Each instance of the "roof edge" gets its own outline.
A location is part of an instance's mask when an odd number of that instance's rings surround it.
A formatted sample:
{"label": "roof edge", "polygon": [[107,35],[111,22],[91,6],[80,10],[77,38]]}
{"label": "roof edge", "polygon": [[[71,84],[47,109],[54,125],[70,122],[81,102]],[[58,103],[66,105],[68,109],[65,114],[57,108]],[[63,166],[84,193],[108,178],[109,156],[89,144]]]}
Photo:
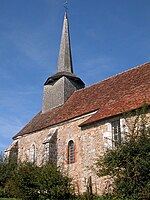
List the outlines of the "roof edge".
{"label": "roof edge", "polygon": [[[129,69],[122,72],[119,72],[119,73],[112,76],[111,76],[99,81],[100,82],[95,83],[84,88],[80,89],[81,90],[79,91],[84,90],[88,88],[92,87],[96,85],[104,82],[110,79],[120,75],[131,71],[137,69],[135,68],[139,68],[147,64],[150,64],[150,62],[146,62],[142,64],[141,64]],[[78,92],[77,90],[76,92]]]}
{"label": "roof edge", "polygon": [[[14,140],[19,138],[17,137],[22,137],[22,136],[37,132],[38,131],[40,131],[47,128],[63,124],[69,121],[75,120],[81,117],[86,117],[86,116],[91,114],[91,115],[98,111],[98,109],[95,110],[95,109],[91,111],[75,117],[73,118],[68,119],[57,123],[52,124],[48,126],[43,127],[33,131],[28,131],[30,132],[25,133],[22,135],[19,134],[21,131],[17,133],[14,137],[11,138]],[[40,112],[39,112],[38,114],[44,114]],[[29,122],[30,124],[30,121]]]}
{"label": "roof edge", "polygon": [[[79,125],[79,127],[84,127],[90,125],[94,123],[100,122],[100,121],[108,119],[112,117],[112,116],[115,117],[121,115],[122,115],[127,112],[133,112],[138,109],[142,108],[144,105],[145,104],[141,105],[141,106],[127,111],[121,112],[121,111],[114,115],[110,115],[106,117],[104,117],[100,119],[94,120],[90,122],[89,121],[88,123],[89,119],[91,119],[93,116],[87,120]],[[150,103],[148,104],[147,104],[150,109]],[[96,112],[95,114],[97,114]]]}

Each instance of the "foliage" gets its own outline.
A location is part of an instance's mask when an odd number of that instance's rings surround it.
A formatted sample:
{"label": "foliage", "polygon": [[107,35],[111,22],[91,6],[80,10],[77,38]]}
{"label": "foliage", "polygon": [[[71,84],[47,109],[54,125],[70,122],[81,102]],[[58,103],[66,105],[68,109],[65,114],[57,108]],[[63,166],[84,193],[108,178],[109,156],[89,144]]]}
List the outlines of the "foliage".
{"label": "foliage", "polygon": [[42,200],[46,199],[59,200],[68,199],[72,197],[73,190],[71,187],[71,181],[67,176],[63,175],[60,171],[55,165],[48,163],[44,165],[41,167],[37,167],[35,164],[31,163],[19,163],[17,168],[15,169],[13,174],[5,186],[5,191],[7,195],[8,196],[13,197],[20,198],[24,200],[32,200],[37,199]]}
{"label": "foliage", "polygon": [[97,196],[93,195],[90,199],[86,197],[88,196],[85,194],[84,195],[78,196],[73,200],[137,200],[134,198],[122,198],[124,199],[121,198],[112,196],[107,194],[108,195],[101,196]]}
{"label": "foliage", "polygon": [[15,163],[12,159],[10,162],[7,162],[7,160],[0,162],[0,197],[7,197],[7,195],[5,193],[5,186],[7,182],[12,175],[14,170],[15,170],[16,166],[16,161]]}
{"label": "foliage", "polygon": [[39,175],[40,174],[38,178],[38,186],[40,193],[40,199],[50,199],[55,200],[53,199],[62,200],[66,200],[71,198],[73,193],[73,189],[71,183],[71,179],[70,179],[65,175],[61,173],[60,172],[59,168],[58,168],[53,164],[48,163],[45,165],[41,167]]}
{"label": "foliage", "polygon": [[4,162],[3,161],[3,152],[1,150],[0,155],[0,163]]}
{"label": "foliage", "polygon": [[82,194],[84,195],[76,196],[77,197],[73,200],[111,200],[106,198],[105,197],[101,197],[93,195],[89,197],[87,194],[87,193]]}
{"label": "foliage", "polygon": [[124,132],[124,137],[121,144],[115,148],[107,150],[104,156],[99,158],[96,164],[97,168],[97,172],[98,176],[109,176],[113,178],[114,182],[114,189],[113,194],[117,197],[124,199],[142,199],[142,200],[150,198],[150,129],[147,125],[147,118],[145,112],[145,107],[140,110],[136,111],[136,115],[134,117],[132,114],[132,121],[130,115],[130,119],[126,114],[126,120],[128,127],[128,133]]}
{"label": "foliage", "polygon": [[36,182],[38,169],[34,164],[30,163],[23,162],[25,163],[19,163],[17,167],[14,171],[12,175],[8,181],[5,186],[5,191],[7,195],[7,196],[19,198],[30,199],[37,199],[38,195],[37,190],[37,184]]}
{"label": "foliage", "polygon": [[[19,199],[16,199],[16,198],[0,198],[0,200],[19,200]],[[21,200],[21,199],[20,200]]]}

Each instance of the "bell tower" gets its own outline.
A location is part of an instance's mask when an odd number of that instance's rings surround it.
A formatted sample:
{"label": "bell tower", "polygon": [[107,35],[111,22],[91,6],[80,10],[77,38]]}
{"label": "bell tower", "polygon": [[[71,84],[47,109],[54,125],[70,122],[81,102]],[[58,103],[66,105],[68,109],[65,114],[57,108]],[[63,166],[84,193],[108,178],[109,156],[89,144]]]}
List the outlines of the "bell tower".
{"label": "bell tower", "polygon": [[69,97],[71,96],[74,91],[85,87],[85,85],[83,81],[73,73],[73,69],[71,51],[70,39],[69,26],[67,12],[65,12],[63,26],[59,52],[57,69],[56,74],[55,74],[47,79],[44,85],[43,103],[42,108],[42,112],[44,113],[48,111],[53,108],[57,107],[64,104]]}

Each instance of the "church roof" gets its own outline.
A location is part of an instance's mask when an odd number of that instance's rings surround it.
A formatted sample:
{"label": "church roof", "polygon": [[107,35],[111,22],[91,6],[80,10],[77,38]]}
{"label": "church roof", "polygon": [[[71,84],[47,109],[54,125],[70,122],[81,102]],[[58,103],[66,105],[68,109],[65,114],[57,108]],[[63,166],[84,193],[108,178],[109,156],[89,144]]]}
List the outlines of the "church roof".
{"label": "church roof", "polygon": [[48,78],[45,83],[44,85],[47,85],[56,81],[62,77],[63,76],[75,81],[76,82],[82,85],[83,85],[83,88],[85,86],[84,82],[78,77],[74,74],[69,72],[64,72],[66,71],[62,72],[58,72],[54,75]]}
{"label": "church roof", "polygon": [[113,116],[118,115],[126,111],[132,110],[141,107],[145,102],[150,105],[150,62],[149,62],[114,76],[100,82],[89,87],[79,90],[75,91],[65,103],[64,105],[54,108],[45,113],[39,112],[19,133],[14,136],[14,139],[19,136],[41,130],[47,127],[61,123],[73,118],[78,117],[93,111],[98,111],[93,115],[86,121],[79,126],[84,126],[91,123]]}

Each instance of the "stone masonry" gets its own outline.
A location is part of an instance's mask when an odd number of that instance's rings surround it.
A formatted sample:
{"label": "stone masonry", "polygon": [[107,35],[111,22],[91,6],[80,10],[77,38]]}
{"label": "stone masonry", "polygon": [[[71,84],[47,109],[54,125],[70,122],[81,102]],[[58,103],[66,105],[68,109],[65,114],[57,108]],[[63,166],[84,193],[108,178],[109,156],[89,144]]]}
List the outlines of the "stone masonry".
{"label": "stone masonry", "polygon": [[[18,144],[18,156],[19,160],[23,161],[29,159],[29,154],[31,146],[34,144],[36,148],[36,163],[40,166],[44,161],[44,153],[43,155],[44,147],[44,142],[48,135],[55,130],[55,135],[57,132],[56,147],[58,148],[52,148],[50,153],[57,156],[57,165],[61,167],[62,171],[66,173],[73,178],[73,181],[76,187],[76,191],[81,193],[86,191],[86,187],[88,178],[92,175],[92,183],[93,191],[102,194],[106,188],[108,183],[108,179],[103,178],[99,179],[91,168],[99,155],[103,155],[104,151],[109,147],[109,144],[112,140],[108,138],[110,133],[111,138],[111,131],[110,122],[116,118],[109,120],[97,123],[91,126],[84,128],[78,126],[92,115],[88,116],[83,116],[58,125],[41,130],[24,136],[19,139]],[[73,139],[75,146],[75,163],[71,164],[67,164],[67,154],[68,142]],[[122,118],[121,120],[123,123],[124,121]]]}

